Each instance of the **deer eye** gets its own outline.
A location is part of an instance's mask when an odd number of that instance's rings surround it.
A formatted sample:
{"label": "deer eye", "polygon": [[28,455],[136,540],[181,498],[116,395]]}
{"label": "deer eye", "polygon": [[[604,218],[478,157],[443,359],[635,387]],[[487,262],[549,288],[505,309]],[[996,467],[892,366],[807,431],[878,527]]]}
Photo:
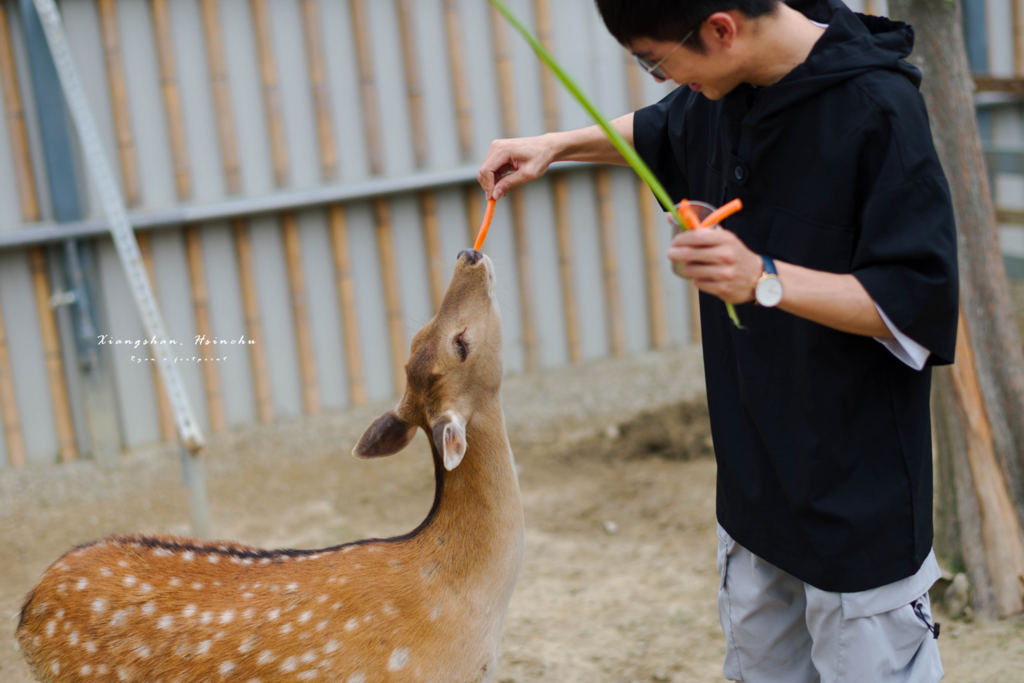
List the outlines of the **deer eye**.
{"label": "deer eye", "polygon": [[466,361],[468,354],[468,346],[464,338],[464,333],[460,333],[455,338],[453,343],[461,361]]}

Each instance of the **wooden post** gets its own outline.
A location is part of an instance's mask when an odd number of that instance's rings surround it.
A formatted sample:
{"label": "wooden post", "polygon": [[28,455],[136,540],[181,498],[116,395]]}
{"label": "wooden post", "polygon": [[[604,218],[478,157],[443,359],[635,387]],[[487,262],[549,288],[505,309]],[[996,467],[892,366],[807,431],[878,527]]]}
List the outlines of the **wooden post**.
{"label": "wooden post", "polygon": [[[644,180],[638,177],[636,182],[644,256],[646,289],[650,335],[652,347],[658,349],[667,348],[669,343],[664,297],[664,287],[662,277],[662,260],[664,256],[661,252],[658,236],[658,223],[652,203],[651,193]],[[630,94],[631,108],[635,111],[644,106],[644,100],[641,79],[644,75],[640,70],[631,52],[624,51],[628,89]],[[687,289],[694,290],[692,286],[688,284]],[[699,318],[697,328],[699,336]],[[667,230],[668,225],[661,228]]]}
{"label": "wooden post", "polygon": [[140,199],[138,169],[133,137],[127,90],[120,44],[116,4],[115,0],[98,0],[98,6],[108,84],[115,129],[126,206],[136,206]]}
{"label": "wooden post", "polygon": [[404,322],[401,309],[399,285],[391,219],[390,206],[386,198],[381,197],[374,200],[379,253],[386,303],[387,318],[390,336],[395,393],[399,396],[403,395],[405,388],[405,378],[406,345],[404,331]]}
{"label": "wooden post", "polygon": [[222,162],[225,174],[227,190],[229,194],[237,194],[242,191],[240,169],[232,101],[229,86],[227,69],[220,26],[217,0],[200,0],[206,48]]}
{"label": "wooden post", "polygon": [[167,4],[167,0],[151,0],[155,45],[158,62],[163,98],[175,175],[177,198],[182,201],[190,199],[192,190],[179,86],[175,60],[175,53]]}
{"label": "wooden post", "polygon": [[8,462],[14,469],[22,469],[27,465],[17,400],[11,370],[8,344],[3,317],[2,306],[0,306],[0,418],[2,418]]}
{"label": "wooden post", "polygon": [[77,459],[77,452],[58,334],[53,310],[50,303],[51,293],[44,250],[39,246],[33,246],[28,249],[33,278],[38,317],[46,360],[50,391],[61,460],[66,463]]}
{"label": "wooden post", "polygon": [[262,331],[262,324],[255,281],[256,279],[250,238],[246,221],[240,217],[232,221],[235,246],[237,252],[242,299],[246,323],[246,334],[253,344],[249,345],[250,361],[254,386],[258,419],[263,423],[271,423],[274,419],[274,412]]}
{"label": "wooden post", "polygon": [[294,318],[305,409],[307,414],[314,415],[319,414],[321,409],[317,377],[316,358],[312,338],[302,264],[300,238],[296,216],[293,212],[289,211],[282,214],[283,231],[292,308]]}
{"label": "wooden post", "polygon": [[1000,570],[991,574],[992,588],[999,617],[1015,614],[1024,609],[1024,537],[1022,527],[995,454],[991,428],[978,380],[967,322],[962,312],[959,317],[956,350],[957,361],[952,370],[952,382],[965,427],[966,452],[978,505],[983,548],[987,565]]}
{"label": "wooden post", "polygon": [[624,324],[618,273],[616,229],[614,211],[611,199],[611,183],[609,168],[600,168],[595,171],[596,187],[599,205],[599,225],[601,236],[602,264],[607,321],[610,348],[613,356],[620,357],[626,353]]}
{"label": "wooden post", "polygon": [[[177,432],[174,414],[166,392],[164,388],[157,363],[153,362],[152,371],[157,397],[162,439],[166,442],[177,441]],[[148,232],[137,231],[135,236],[152,288],[154,297],[158,302],[158,293],[156,285],[155,270],[150,236]],[[151,348],[150,354],[152,358],[156,361],[156,356]]]}
{"label": "wooden post", "polygon": [[[574,272],[572,257],[572,230],[567,177],[565,173],[552,174],[552,179],[556,234],[568,356],[572,364],[582,363],[582,355]],[[543,103],[546,130],[551,133],[559,129],[558,87],[549,69],[540,64]],[[545,48],[553,52],[553,44],[550,7],[548,0],[534,0],[534,11],[538,38]]]}
{"label": "wooden post", "polygon": [[262,86],[263,97],[271,148],[272,162],[276,187],[283,187],[288,184],[289,172],[289,162],[288,151],[284,128],[281,100],[273,44],[271,24],[266,0],[250,0]]}
{"label": "wooden post", "polygon": [[[523,193],[517,190],[510,194],[513,234],[515,244],[525,366],[527,371],[533,371],[539,368],[539,359],[537,350],[532,282],[532,272]],[[498,81],[504,137],[515,137],[518,133],[518,125],[511,55],[507,27],[504,19],[495,7],[491,6],[490,19],[495,66]]]}
{"label": "wooden post", "polygon": [[878,9],[877,0],[864,0],[864,14],[871,15],[878,15]]}
{"label": "wooden post", "polygon": [[300,0],[303,19],[303,25],[308,67],[313,97],[321,165],[321,177],[325,182],[336,178],[338,160],[327,81],[320,21],[317,0]]}
{"label": "wooden post", "polygon": [[369,28],[365,0],[350,0],[350,6],[360,82],[360,92],[363,111],[364,127],[371,174],[378,175],[383,172],[383,155],[380,135],[377,97],[373,63],[373,57],[369,37]]}
{"label": "wooden post", "polygon": [[1024,11],[1022,11],[1021,0],[1009,0],[1011,11],[1011,19],[1013,31],[1013,53],[1014,75],[1018,77],[1024,76]]}
{"label": "wooden post", "polygon": [[[198,227],[194,225],[188,225],[185,230],[190,277],[197,336],[212,341],[213,335],[210,322],[208,289],[204,269],[204,261]],[[227,422],[220,382],[220,378],[214,358],[216,354],[216,346],[201,343],[196,346],[199,356],[205,359],[202,366],[209,418],[211,430],[216,433],[227,431]]]}
{"label": "wooden post", "polygon": [[[411,0],[398,0],[398,13],[402,39],[402,50],[414,153],[416,169],[427,168],[427,137],[425,116],[423,111],[422,88],[418,63],[415,22]],[[437,223],[436,196],[432,190],[420,192],[419,201],[422,226],[427,256],[428,273],[431,296],[434,312],[439,309],[445,290],[444,265],[441,254],[440,237]]]}
{"label": "wooden post", "polygon": [[10,146],[18,184],[22,218],[26,222],[35,222],[40,220],[39,205],[28,142],[25,120],[16,67],[10,37],[10,32],[4,7],[0,2],[0,85],[3,94]]}
{"label": "wooden post", "polygon": [[341,204],[330,205],[328,214],[332,241],[332,246],[346,350],[350,399],[353,405],[359,406],[367,404],[367,396],[362,366],[361,347],[358,332],[358,317],[355,300],[353,280],[351,272],[347,225],[344,208]]}

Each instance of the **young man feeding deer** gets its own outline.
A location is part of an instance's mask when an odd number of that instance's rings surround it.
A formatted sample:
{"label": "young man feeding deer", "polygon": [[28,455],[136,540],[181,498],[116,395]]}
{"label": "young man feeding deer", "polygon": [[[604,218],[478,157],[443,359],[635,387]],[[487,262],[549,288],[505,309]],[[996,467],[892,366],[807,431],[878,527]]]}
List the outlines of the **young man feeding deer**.
{"label": "young man feeding deer", "polygon": [[[943,676],[927,592],[939,573],[932,546],[932,486],[929,402],[930,366],[953,362],[958,300],[955,230],[948,188],[932,142],[917,69],[905,62],[913,44],[912,28],[883,18],[856,15],[837,0],[596,0],[607,27],[653,77],[681,85],[661,102],[614,121],[673,196],[719,205],[739,197],[745,208],[719,229],[684,232],[675,237],[667,254],[699,288],[706,381],[718,470],[719,610],[726,638],[725,675],[730,680],[779,683],[937,681]],[[624,163],[600,131],[595,128],[493,143],[480,171],[479,180],[491,198],[537,178],[557,159]],[[745,329],[733,327],[723,302],[735,303]]]}

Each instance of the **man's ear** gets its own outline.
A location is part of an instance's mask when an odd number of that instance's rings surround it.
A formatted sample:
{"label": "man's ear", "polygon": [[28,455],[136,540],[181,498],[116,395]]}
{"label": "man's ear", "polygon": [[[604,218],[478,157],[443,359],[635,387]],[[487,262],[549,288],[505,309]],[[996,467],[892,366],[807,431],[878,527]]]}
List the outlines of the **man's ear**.
{"label": "man's ear", "polygon": [[443,455],[443,462],[446,470],[451,471],[460,464],[466,452],[467,446],[466,429],[466,422],[462,416],[453,411],[447,411],[432,427],[434,445]]}
{"label": "man's ear", "polygon": [[416,432],[416,426],[403,420],[393,410],[387,412],[375,420],[366,430],[353,450],[353,455],[358,458],[365,459],[392,455],[402,450],[411,442]]}

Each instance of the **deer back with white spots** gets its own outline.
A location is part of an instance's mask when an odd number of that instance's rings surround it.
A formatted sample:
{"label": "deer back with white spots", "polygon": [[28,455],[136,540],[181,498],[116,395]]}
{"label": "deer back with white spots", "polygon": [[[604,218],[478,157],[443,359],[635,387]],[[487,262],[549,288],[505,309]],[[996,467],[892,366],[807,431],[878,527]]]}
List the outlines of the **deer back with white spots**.
{"label": "deer back with white spots", "polygon": [[404,449],[420,427],[431,437],[437,487],[433,507],[421,525],[403,537],[360,541],[322,550],[265,550],[227,542],[206,542],[170,536],[114,536],[73,549],[51,566],[25,600],[17,630],[18,645],[39,680],[53,683],[88,682],[190,683],[201,681],[252,683],[319,681],[345,683],[409,682],[464,683],[490,680],[495,667],[501,627],[520,568],[524,538],[523,513],[514,462],[506,434],[500,398],[502,371],[501,323],[495,296],[493,265],[477,251],[463,251],[438,314],[414,336],[407,372],[407,389],[398,406],[373,422],[353,450],[362,459],[389,455]]}

